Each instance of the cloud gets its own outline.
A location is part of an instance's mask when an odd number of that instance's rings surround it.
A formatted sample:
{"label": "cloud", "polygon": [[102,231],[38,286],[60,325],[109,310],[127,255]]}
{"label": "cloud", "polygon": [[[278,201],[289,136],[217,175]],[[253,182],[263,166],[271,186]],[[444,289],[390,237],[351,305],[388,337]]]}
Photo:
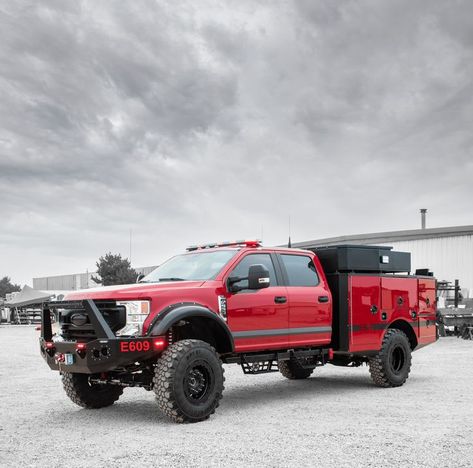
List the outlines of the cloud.
{"label": "cloud", "polygon": [[419,207],[429,207],[429,225],[471,224],[472,132],[472,7],[469,2],[416,1],[378,2],[371,0],[358,1],[238,2],[153,2],[33,2],[25,0],[6,4],[0,8],[0,93],[1,97],[0,118],[0,274],[10,274],[15,281],[29,282],[31,277],[93,269],[96,258],[109,250],[128,256],[130,228],[133,232],[133,264],[155,264],[191,243],[264,235],[265,244],[282,243],[287,237],[288,215],[292,218],[293,240],[417,227]]}

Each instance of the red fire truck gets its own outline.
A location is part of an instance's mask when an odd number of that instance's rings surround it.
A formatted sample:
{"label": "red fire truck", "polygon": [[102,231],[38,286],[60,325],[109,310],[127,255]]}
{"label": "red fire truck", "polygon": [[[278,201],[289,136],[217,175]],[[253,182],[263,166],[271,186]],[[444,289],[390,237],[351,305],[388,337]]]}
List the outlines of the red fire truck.
{"label": "red fire truck", "polygon": [[[139,386],[155,392],[159,409],[176,422],[196,422],[208,418],[218,406],[224,389],[223,364],[239,363],[246,375],[277,371],[288,379],[308,378],[317,367],[328,363],[339,366],[359,366],[367,362],[374,384],[383,387],[403,386],[410,372],[412,351],[436,341],[436,281],[426,270],[423,275],[410,275],[410,253],[392,251],[389,247],[347,245],[306,250],[263,247],[257,240],[192,247],[164,263],[136,284],[105,287],[74,292],[68,295],[65,301],[47,304],[43,310],[40,349],[50,368],[61,373],[65,391],[72,401],[85,408],[98,408],[112,405],[127,387]],[[57,309],[61,330],[53,336],[50,317],[53,308]]]}

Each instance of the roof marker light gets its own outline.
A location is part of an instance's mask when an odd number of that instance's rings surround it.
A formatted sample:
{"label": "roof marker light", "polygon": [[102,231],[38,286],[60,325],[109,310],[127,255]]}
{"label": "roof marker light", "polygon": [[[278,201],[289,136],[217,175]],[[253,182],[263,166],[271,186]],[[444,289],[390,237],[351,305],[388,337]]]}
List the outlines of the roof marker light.
{"label": "roof marker light", "polygon": [[255,239],[256,240],[245,240],[231,241],[233,242],[226,241],[218,243],[214,243],[199,245],[194,245],[187,248],[186,250],[190,252],[191,251],[221,247],[237,246],[240,247],[261,247],[263,243],[259,240]]}

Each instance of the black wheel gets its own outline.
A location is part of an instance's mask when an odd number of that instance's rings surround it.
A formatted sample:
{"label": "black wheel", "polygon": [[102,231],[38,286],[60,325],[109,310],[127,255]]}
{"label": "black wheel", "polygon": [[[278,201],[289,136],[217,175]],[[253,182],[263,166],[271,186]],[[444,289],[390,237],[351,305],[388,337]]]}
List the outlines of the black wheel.
{"label": "black wheel", "polygon": [[292,380],[297,379],[304,379],[309,377],[313,373],[314,368],[307,368],[303,367],[299,360],[295,359],[292,359],[284,361],[279,361],[278,366],[279,370],[283,376],[287,378]]}
{"label": "black wheel", "polygon": [[62,380],[63,386],[67,395],[73,402],[82,407],[90,409],[100,408],[109,406],[119,399],[123,392],[123,388],[119,386],[107,384],[97,384],[89,382],[91,375],[87,374],[71,373],[62,373]]}
{"label": "black wheel", "polygon": [[204,420],[214,413],[219,404],[224,388],[224,380],[222,363],[214,348],[204,341],[187,339],[172,344],[162,355],[158,361],[153,382],[158,405],[162,412],[175,422],[181,423],[186,422],[196,422]]}
{"label": "black wheel", "polygon": [[410,371],[411,363],[411,350],[409,341],[405,333],[397,329],[388,329],[383,339],[381,349],[377,355],[369,360],[370,374],[375,384],[381,387],[397,387],[403,385],[407,379]]}

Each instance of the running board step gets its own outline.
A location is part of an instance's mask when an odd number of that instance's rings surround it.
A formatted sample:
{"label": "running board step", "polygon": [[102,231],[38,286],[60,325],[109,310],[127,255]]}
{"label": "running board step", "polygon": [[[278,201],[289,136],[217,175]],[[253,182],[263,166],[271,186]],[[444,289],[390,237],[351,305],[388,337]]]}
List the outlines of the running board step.
{"label": "running board step", "polygon": [[278,372],[278,368],[277,361],[269,360],[271,361],[244,362],[242,359],[241,366],[244,374],[259,374],[273,372]]}
{"label": "running board step", "polygon": [[330,349],[315,348],[317,349],[299,349],[297,350],[291,349],[283,351],[271,352],[260,354],[247,354],[228,356],[221,359],[226,364],[236,363],[241,365],[242,369],[245,374],[258,374],[278,371],[278,361],[283,361],[293,359],[297,359],[304,368],[312,368],[323,365],[328,361]]}

